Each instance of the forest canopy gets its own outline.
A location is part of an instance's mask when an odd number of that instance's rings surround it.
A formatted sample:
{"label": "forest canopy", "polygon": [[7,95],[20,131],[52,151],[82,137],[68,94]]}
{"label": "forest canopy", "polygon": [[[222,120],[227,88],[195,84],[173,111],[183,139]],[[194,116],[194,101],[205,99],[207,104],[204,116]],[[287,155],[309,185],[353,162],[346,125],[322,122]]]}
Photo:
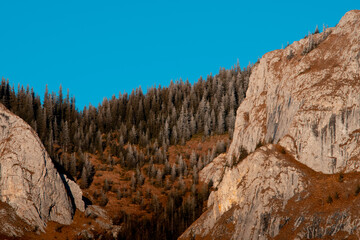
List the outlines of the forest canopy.
{"label": "forest canopy", "polygon": [[[206,79],[200,78],[194,85],[187,81],[172,81],[168,87],[152,87],[144,94],[141,88],[103,100],[97,107],[89,106],[80,111],[76,107],[75,97],[70,97],[69,89],[64,97],[61,85],[58,93],[49,93],[47,86],[42,102],[39,96],[29,87],[18,86],[16,90],[7,80],[2,79],[0,87],[0,101],[10,110],[26,121],[37,133],[58,170],[79,183],[84,190],[91,186],[97,170],[89,156],[95,157],[108,166],[107,171],[119,166],[125,172],[133,172],[132,178],[125,178],[129,187],[114,189],[115,183],[110,179],[105,179],[101,187],[101,191],[93,191],[90,199],[103,207],[109,203],[108,191],[116,192],[118,200],[125,197],[132,198],[131,202],[150,213],[152,219],[143,219],[120,209],[113,220],[116,224],[125,224],[121,239],[140,239],[146,236],[159,238],[176,239],[203,211],[211,186],[201,186],[198,180],[198,172],[216,156],[226,150],[226,143],[218,142],[206,156],[199,156],[194,151],[190,154],[177,155],[175,163],[170,164],[169,146],[183,145],[195,135],[206,137],[228,133],[230,139],[234,130],[236,110],[245,97],[252,66],[242,69],[238,65],[229,70],[222,68],[216,76],[209,75]],[[159,189],[166,198],[166,202],[160,202],[159,196],[150,193],[149,184]],[[137,227],[142,230],[137,232]]]}

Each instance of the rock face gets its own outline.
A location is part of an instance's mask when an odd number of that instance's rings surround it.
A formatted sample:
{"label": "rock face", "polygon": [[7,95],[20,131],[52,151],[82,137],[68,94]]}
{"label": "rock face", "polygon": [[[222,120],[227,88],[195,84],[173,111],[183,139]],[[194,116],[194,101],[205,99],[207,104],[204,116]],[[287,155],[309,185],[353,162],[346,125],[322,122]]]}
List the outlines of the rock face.
{"label": "rock face", "polygon": [[[237,112],[233,141],[226,156],[214,160],[216,168],[209,166],[205,167],[200,174],[201,179],[206,182],[210,181],[212,175],[217,177],[213,180],[217,189],[211,193],[208,202],[208,210],[192,225],[187,229],[180,239],[192,238],[229,239],[296,239],[325,237],[342,238],[360,234],[359,227],[360,216],[352,207],[360,205],[355,188],[359,181],[360,163],[360,57],[360,10],[347,12],[337,26],[294,43],[283,50],[278,50],[265,54],[253,68],[245,100],[241,104]],[[231,163],[239,157],[242,148],[252,153],[233,167]]]}
{"label": "rock face", "polygon": [[209,183],[211,181],[209,180],[213,181],[213,186],[216,188],[221,181],[224,173],[226,161],[226,154],[221,154],[211,162],[204,167],[203,171],[200,171],[199,177],[200,181]]}
{"label": "rock face", "polygon": [[[32,128],[21,119],[9,111],[2,104],[0,107],[0,201],[6,204],[13,209],[17,216],[28,225],[28,228],[43,231],[47,221],[54,221],[63,224],[71,224],[76,205],[80,210],[84,210],[84,205],[80,188],[75,183],[58,173],[41,142]],[[10,235],[17,236],[22,234],[22,230],[16,228]]]}
{"label": "rock face", "polygon": [[[234,136],[234,140],[229,151],[229,156],[238,154],[238,150],[241,146],[252,152],[259,142],[275,143],[279,142],[295,155],[296,159],[313,169],[325,173],[333,173],[345,170],[349,171],[357,168],[357,163],[351,160],[358,158],[360,150],[357,146],[358,131],[360,127],[360,37],[360,11],[351,11],[346,14],[335,28],[326,30],[331,34],[314,49],[303,57],[302,50],[308,45],[309,38],[300,40],[283,50],[278,50],[265,54],[258,64],[253,69],[246,98],[238,109]],[[295,55],[291,60],[287,59],[291,48]],[[314,40],[321,39],[323,34],[316,34]]]}
{"label": "rock face", "polygon": [[[297,168],[296,161],[287,161],[283,155],[278,151],[276,151],[273,145],[261,148],[247,158],[240,164],[230,169],[226,170],[217,191],[210,195],[208,202],[210,208],[192,227],[190,235],[194,236],[201,235],[209,235],[213,239],[226,238],[226,234],[241,236],[241,239],[265,238],[267,231],[271,231],[272,235],[276,235],[280,229],[276,228],[282,219],[280,218],[274,218],[270,219],[270,213],[275,205],[286,206],[286,202],[296,194],[302,192],[306,186],[303,172]],[[227,233],[222,227],[217,226],[223,224],[236,226],[236,231]],[[282,195],[282,201],[277,197]]]}

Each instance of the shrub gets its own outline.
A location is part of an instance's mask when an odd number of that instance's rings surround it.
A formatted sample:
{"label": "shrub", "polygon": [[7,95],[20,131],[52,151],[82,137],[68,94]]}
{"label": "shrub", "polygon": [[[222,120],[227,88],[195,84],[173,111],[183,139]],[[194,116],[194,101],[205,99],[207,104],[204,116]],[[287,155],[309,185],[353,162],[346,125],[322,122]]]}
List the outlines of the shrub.
{"label": "shrub", "polygon": [[344,174],[342,173],[339,174],[339,179],[338,180],[339,182],[343,182],[344,180]]}
{"label": "shrub", "polygon": [[310,33],[309,32],[308,40],[308,44],[304,46],[304,48],[302,52],[302,55],[305,55],[315,48],[316,48],[317,44],[314,40],[313,37],[314,36]]}
{"label": "shrub", "polygon": [[327,203],[330,204],[334,201],[333,200],[331,196],[329,195],[327,199]]}
{"label": "shrub", "polygon": [[292,49],[291,48],[288,55],[287,56],[288,61],[289,60],[293,58],[295,55]]}
{"label": "shrub", "polygon": [[216,154],[218,155],[222,153],[226,152],[226,147],[224,142],[223,141],[219,141],[218,143],[217,141],[216,148]]}
{"label": "shrub", "polygon": [[109,179],[105,179],[104,181],[103,188],[105,192],[108,192],[111,188],[111,186],[108,180]]}
{"label": "shrub", "polygon": [[[305,55],[315,48],[330,35],[331,31],[329,30],[324,26],[322,35],[317,39],[319,40],[314,40],[313,36],[310,32],[307,38],[308,38],[308,44],[304,46],[304,48],[302,52],[302,55]],[[319,33],[318,27],[316,27],[315,32],[314,34]]]}
{"label": "shrub", "polygon": [[319,33],[319,29],[317,24],[314,32],[314,34],[315,34]]}
{"label": "shrub", "polygon": [[99,198],[100,194],[98,191],[94,191],[93,194],[94,199],[98,200],[97,199]]}
{"label": "shrub", "polygon": [[65,226],[62,225],[60,225],[56,227],[55,230],[57,232],[61,233],[62,232],[62,228]]}
{"label": "shrub", "polygon": [[357,185],[356,191],[355,192],[355,196],[357,196],[360,192],[360,185]]}
{"label": "shrub", "polygon": [[118,200],[120,200],[122,197],[122,193],[120,189],[117,189],[116,195]]}
{"label": "shrub", "polygon": [[102,192],[101,197],[99,205],[102,207],[105,207],[107,204],[109,200],[108,199],[105,193],[103,193]]}

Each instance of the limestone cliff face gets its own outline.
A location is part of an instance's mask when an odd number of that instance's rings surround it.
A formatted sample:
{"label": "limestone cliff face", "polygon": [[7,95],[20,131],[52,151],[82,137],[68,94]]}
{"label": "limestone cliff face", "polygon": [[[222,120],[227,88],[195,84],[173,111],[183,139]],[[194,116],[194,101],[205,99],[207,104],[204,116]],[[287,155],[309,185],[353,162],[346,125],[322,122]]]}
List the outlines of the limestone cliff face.
{"label": "limestone cliff face", "polygon": [[35,229],[44,230],[47,221],[54,221],[64,224],[70,224],[76,207],[83,211],[84,205],[80,188],[73,182],[64,176],[59,174],[55,168],[40,140],[32,128],[21,119],[9,111],[2,105],[0,105],[0,201],[13,209],[16,214],[24,223],[28,225],[25,229],[14,229],[9,235],[19,236],[26,229]]}
{"label": "limestone cliff face", "polygon": [[[258,142],[275,143],[279,142],[293,153],[294,157],[314,170],[329,173],[339,172],[345,169],[349,171],[357,168],[357,163],[351,160],[358,157],[360,150],[357,146],[358,132],[360,128],[360,17],[359,11],[351,11],[346,14],[335,28],[327,30],[332,33],[307,55],[303,56],[302,51],[307,46],[309,39],[303,39],[282,50],[278,50],[265,54],[258,64],[253,69],[246,98],[238,109],[234,137],[228,156],[236,155],[240,146],[244,147],[250,152],[254,150]],[[286,59],[291,49],[295,55],[291,60]],[[314,36],[315,41],[322,37],[320,33]]]}
{"label": "limestone cliff face", "polygon": [[[337,26],[294,43],[285,49],[266,53],[253,68],[246,97],[238,109],[233,140],[227,155],[214,160],[216,166],[225,166],[215,168],[208,166],[201,171],[200,178],[206,182],[215,176],[214,185],[217,189],[209,195],[208,210],[179,238],[201,238],[205,237],[231,239],[267,239],[279,236],[299,239],[328,236],[344,236],[358,235],[360,215],[353,212],[350,205],[360,206],[360,202],[354,196],[354,190],[358,177],[351,172],[360,172],[360,94],[360,11],[349,11],[341,20]],[[236,165],[231,167],[233,160],[238,158],[242,147],[252,154]],[[349,206],[335,208],[331,201],[344,197],[343,203],[349,200]],[[317,46],[306,54],[302,54],[312,38]],[[349,179],[339,185],[334,175],[340,173]],[[322,188],[315,188],[314,184],[325,184]],[[344,189],[348,191],[347,195],[339,195]],[[308,204],[308,208],[300,208],[304,203]],[[266,146],[259,148],[255,147],[260,143]],[[326,184],[334,185],[328,188]]]}
{"label": "limestone cliff face", "polygon": [[[226,169],[221,182],[218,186],[218,190],[210,195],[208,202],[210,209],[199,218],[191,227],[187,234],[188,237],[195,236],[210,236],[210,239],[221,239],[233,237],[235,239],[251,239],[266,239],[267,231],[276,236],[279,231],[278,226],[283,219],[279,217],[270,216],[275,206],[285,206],[288,200],[298,193],[302,192],[307,185],[305,175],[298,167],[295,160],[287,160],[281,152],[276,150],[275,146],[269,145],[270,146],[260,148],[235,167]],[[229,231],[222,225],[226,225],[231,229],[235,231]]]}

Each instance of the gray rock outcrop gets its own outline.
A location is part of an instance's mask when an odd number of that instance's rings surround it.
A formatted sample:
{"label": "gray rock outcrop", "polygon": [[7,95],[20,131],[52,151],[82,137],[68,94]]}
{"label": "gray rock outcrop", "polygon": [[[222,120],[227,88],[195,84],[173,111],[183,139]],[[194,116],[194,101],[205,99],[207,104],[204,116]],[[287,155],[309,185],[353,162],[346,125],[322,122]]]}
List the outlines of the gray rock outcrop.
{"label": "gray rock outcrop", "polygon": [[211,181],[209,180],[213,181],[213,186],[216,188],[218,186],[222,179],[225,170],[226,162],[226,154],[221,154],[204,167],[202,171],[200,171],[199,177],[200,181],[208,183]]}
{"label": "gray rock outcrop", "polygon": [[[253,68],[246,97],[238,108],[233,139],[226,157],[222,156],[214,160],[213,164],[205,167],[200,173],[200,179],[208,183],[215,175],[216,190],[211,193],[208,202],[208,210],[184,232],[180,239],[302,239],[328,237],[332,239],[341,239],[351,236],[359,236],[360,216],[355,209],[360,206],[357,196],[360,190],[354,191],[358,177],[356,172],[360,172],[360,75],[360,11],[355,10],[346,13],[337,26],[294,43],[282,50],[277,50],[265,54]],[[239,158],[241,148],[251,153],[238,164],[232,166],[233,157]],[[342,182],[343,175],[349,180]]]}
{"label": "gray rock outcrop", "polygon": [[221,226],[222,224],[233,225],[235,231],[228,234],[242,237],[239,239],[266,239],[266,234],[269,230],[274,236],[279,232],[278,228],[281,218],[266,218],[271,214],[275,205],[285,206],[288,200],[298,193],[302,192],[306,186],[305,174],[297,168],[295,159],[290,162],[283,158],[286,158],[272,145],[261,148],[246,158],[239,164],[226,170],[217,191],[213,192],[208,199],[208,206],[211,208],[199,218],[188,230],[183,237],[209,236],[212,239],[221,239],[226,238],[226,231]]}
{"label": "gray rock outcrop", "polygon": [[43,145],[34,130],[20,118],[9,111],[2,105],[0,105],[0,201],[5,203],[13,208],[17,216],[32,228],[43,231],[47,221],[54,221],[63,224],[71,224],[76,205],[82,212],[84,209],[84,204],[82,200],[82,193],[79,187],[73,182],[57,172]]}
{"label": "gray rock outcrop", "polygon": [[[350,11],[342,18],[336,28],[327,29],[328,35],[324,41],[324,33],[314,35],[312,39],[319,42],[318,46],[306,55],[302,55],[303,49],[307,47],[310,37],[295,42],[283,50],[278,50],[265,54],[257,65],[253,68],[246,98],[238,109],[233,140],[228,155],[238,154],[238,149],[242,146],[252,153],[259,142],[272,143],[280,143],[293,153],[296,159],[313,169],[325,173],[336,173],[344,170],[349,171],[358,168],[357,163],[351,160],[359,157],[360,149],[357,143],[360,127],[360,35],[360,11]],[[291,49],[295,55],[292,59],[287,59]]]}

